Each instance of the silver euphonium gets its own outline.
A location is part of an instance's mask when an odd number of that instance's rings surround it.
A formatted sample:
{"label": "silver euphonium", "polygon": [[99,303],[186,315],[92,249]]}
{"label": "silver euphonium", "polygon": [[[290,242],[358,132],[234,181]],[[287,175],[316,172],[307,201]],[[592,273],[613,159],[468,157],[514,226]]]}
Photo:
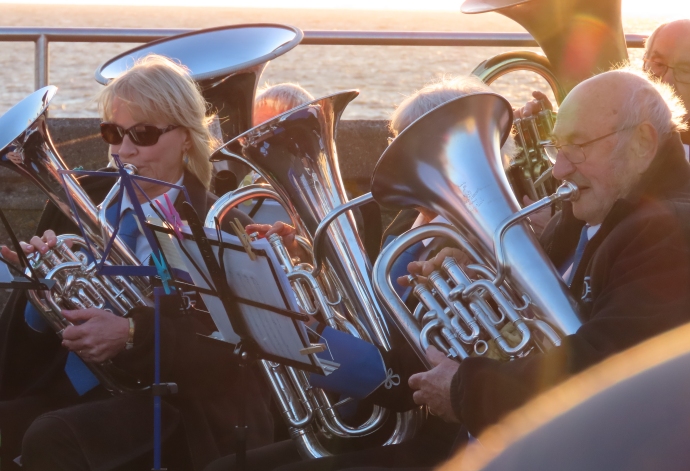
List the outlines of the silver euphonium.
{"label": "silver euphonium", "polygon": [[[45,111],[58,88],[49,85],[31,94],[0,117],[0,165],[15,171],[38,187],[58,209],[76,224],[78,218],[91,246],[101,254],[113,231],[105,218],[105,210],[117,193],[119,184],[115,185],[101,205],[96,207],[73,175],[61,174],[67,167],[53,145],[46,124]],[[33,253],[27,257],[37,275],[57,282],[50,291],[28,291],[28,298],[47,322],[59,334],[71,324],[61,314],[61,309],[78,309],[92,307],[111,309],[124,316],[133,307],[151,305],[148,284],[142,279],[119,276],[107,277],[97,274],[97,261],[90,260],[80,249],[87,249],[87,241],[79,235],[60,235],[56,247],[44,254]],[[98,364],[86,361],[86,363],[106,388],[113,392],[123,393],[143,388],[109,362]],[[112,245],[111,259],[114,264],[139,265],[138,257],[117,237]]]}
{"label": "silver euphonium", "polygon": [[[348,91],[318,99],[289,111],[238,136],[213,154],[212,159],[237,159],[245,163],[265,178],[269,185],[253,185],[241,188],[220,198],[208,212],[206,226],[215,227],[215,218],[221,219],[229,209],[249,199],[270,198],[280,201],[296,228],[302,245],[309,252],[319,224],[333,209],[348,201],[339,170],[335,141],[336,126],[346,105],[358,95],[358,91]],[[324,246],[326,268],[315,274],[312,261],[293,261],[276,235],[270,242],[284,267],[302,309],[334,328],[345,331],[371,342],[386,350],[391,350],[390,338],[384,314],[376,300],[371,281],[371,266],[356,229],[353,216],[348,213],[335,221],[326,235]],[[379,429],[388,418],[389,412],[375,405],[368,420],[358,426],[350,426],[340,418],[337,407],[321,389],[311,387],[304,372],[263,360],[263,370],[272,388],[292,436],[296,441],[303,458],[315,458],[330,455],[321,441],[334,437],[347,438],[368,435]],[[386,444],[400,443],[414,434],[421,413],[417,410],[397,416],[395,429]]]}
{"label": "silver euphonium", "polygon": [[[422,116],[398,136],[379,159],[372,180],[372,193],[376,201],[388,208],[423,207],[440,214],[452,224],[429,224],[407,231],[384,249],[374,267],[374,284],[380,300],[389,308],[394,320],[422,361],[429,365],[424,352],[429,345],[434,345],[450,357],[460,361],[470,356],[488,355],[508,359],[518,357],[559,344],[562,336],[574,333],[581,324],[576,303],[525,221],[525,216],[554,202],[567,199],[577,194],[577,188],[565,184],[554,194],[522,210],[510,189],[505,173],[500,148],[510,132],[512,113],[509,103],[497,94],[479,93],[452,100]],[[460,262],[448,256],[439,270],[428,276],[428,283],[410,276],[414,294],[421,300],[415,312],[410,312],[395,291],[390,276],[391,267],[399,255],[412,244],[431,238],[444,238],[449,245],[459,247],[470,260]]]}

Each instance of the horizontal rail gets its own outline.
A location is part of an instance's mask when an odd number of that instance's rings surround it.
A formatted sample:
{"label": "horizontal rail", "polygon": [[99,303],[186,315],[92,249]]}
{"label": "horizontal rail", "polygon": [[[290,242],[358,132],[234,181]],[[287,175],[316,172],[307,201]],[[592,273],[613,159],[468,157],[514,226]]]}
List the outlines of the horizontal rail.
{"label": "horizontal rail", "polygon": [[[493,46],[538,47],[537,43],[528,33],[470,32],[403,32],[343,31],[315,31],[304,31],[303,45],[323,45],[418,46]],[[53,28],[31,27],[0,27],[0,41],[36,41],[43,36],[50,42],[94,42],[143,43],[175,35],[195,31],[190,29],[148,29],[126,28]],[[646,35],[638,34],[626,34],[627,47],[641,48]]]}
{"label": "horizontal rail", "polygon": [[[403,46],[441,46],[506,47],[539,47],[536,42],[529,33],[469,32],[416,32],[332,31],[304,31],[304,37],[301,44],[310,45]],[[116,43],[143,43],[193,31],[189,29],[147,29],[125,28],[61,28],[27,27],[0,27],[0,42],[35,42],[34,75],[36,90],[49,84],[49,46],[51,42],[93,42]],[[626,34],[627,47],[643,48],[646,35],[636,34]]]}

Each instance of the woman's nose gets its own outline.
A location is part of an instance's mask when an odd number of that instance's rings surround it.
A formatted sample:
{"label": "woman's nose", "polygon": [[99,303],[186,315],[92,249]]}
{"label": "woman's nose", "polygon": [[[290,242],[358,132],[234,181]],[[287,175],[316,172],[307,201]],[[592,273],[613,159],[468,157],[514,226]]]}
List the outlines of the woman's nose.
{"label": "woman's nose", "polygon": [[125,159],[134,155],[138,152],[138,148],[131,140],[130,135],[124,135],[122,143],[118,147],[118,153],[120,157]]}

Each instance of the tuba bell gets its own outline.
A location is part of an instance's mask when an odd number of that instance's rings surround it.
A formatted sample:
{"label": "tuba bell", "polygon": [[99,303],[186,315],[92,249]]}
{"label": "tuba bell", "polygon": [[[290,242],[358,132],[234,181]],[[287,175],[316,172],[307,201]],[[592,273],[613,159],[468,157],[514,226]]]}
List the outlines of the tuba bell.
{"label": "tuba bell", "polygon": [[[212,159],[236,158],[245,163],[267,180],[270,185],[253,185],[241,188],[219,199],[209,211],[205,225],[215,227],[215,218],[221,219],[229,209],[246,200],[256,198],[273,198],[281,204],[297,228],[298,236],[307,252],[312,252],[314,239],[320,224],[332,210],[347,201],[339,169],[335,141],[336,128],[341,115],[348,103],[358,95],[358,91],[347,91],[315,100],[286,112],[248,131],[226,144],[212,155]],[[376,300],[371,281],[371,266],[357,232],[352,214],[348,213],[337,219],[330,228],[323,246],[326,259],[326,268],[316,273],[313,260],[296,263],[287,253],[278,236],[269,239],[286,272],[302,309],[333,328],[344,331],[375,344],[386,351],[392,348],[388,326],[384,313]],[[302,456],[306,458],[316,458],[330,454],[324,445],[330,437],[350,438],[368,435],[380,429],[388,419],[389,412],[375,405],[370,416],[362,425],[350,426],[340,416],[337,407],[323,390],[311,386],[303,372],[279,364],[263,361],[262,367],[280,407],[283,416]],[[385,444],[400,443],[413,435],[421,418],[419,409],[397,415],[393,431]]]}
{"label": "tuba bell", "polygon": [[628,59],[627,48],[621,20],[621,0],[465,0],[461,8],[462,13],[474,14],[494,11],[514,20],[526,29],[534,38],[545,53],[546,58],[533,53],[511,52],[499,55],[482,63],[473,73],[489,83],[504,74],[513,70],[526,69],[535,71],[544,77],[554,90],[556,100],[560,103],[567,93],[580,82]]}
{"label": "tuba bell", "polygon": [[[563,187],[555,194],[522,211],[509,187],[499,150],[510,131],[512,112],[509,103],[497,94],[478,93],[447,102],[422,116],[397,137],[380,158],[372,179],[372,195],[383,207],[396,208],[424,207],[446,218],[452,225],[430,224],[408,231],[386,247],[374,266],[374,285],[380,300],[388,307],[394,320],[421,360],[429,366],[425,353],[427,347],[432,344],[459,362],[466,357],[486,355],[513,358],[558,345],[562,336],[574,333],[582,323],[578,316],[577,304],[523,219],[527,215],[553,202],[568,199],[578,192],[574,187]],[[441,269],[428,276],[428,284],[410,275],[413,292],[421,301],[414,313],[410,312],[393,288],[390,272],[395,259],[410,245],[432,237],[444,237],[468,254],[469,262],[459,262],[448,256]]]}
{"label": "tuba bell", "polygon": [[[73,175],[62,173],[67,167],[52,143],[46,124],[45,111],[58,88],[49,85],[31,94],[0,117],[0,165],[18,173],[42,190],[56,207],[76,225],[79,220],[89,244],[102,254],[113,232],[105,217],[105,209],[118,190],[119,181],[100,206],[95,206]],[[90,307],[111,308],[124,316],[132,308],[138,306],[151,306],[149,286],[141,279],[120,276],[106,277],[98,273],[97,261],[91,260],[81,249],[87,249],[87,241],[78,235],[60,235],[56,247],[44,254],[33,253],[27,257],[36,272],[44,278],[57,281],[50,291],[28,291],[29,299],[49,325],[59,334],[71,324],[61,314],[61,309],[78,309]],[[109,362],[99,364],[84,361],[106,388],[115,393],[133,392],[145,388]],[[111,260],[118,265],[140,265],[138,258],[117,236],[112,243]]]}
{"label": "tuba bell", "polygon": [[[198,84],[206,101],[211,105],[210,112],[218,116],[221,133],[221,142],[226,142],[251,128],[255,93],[261,75],[269,61],[286,53],[298,45],[303,37],[302,31],[295,27],[277,24],[246,24],[225,26],[195,31],[151,42],[125,52],[107,61],[98,68],[95,74],[96,80],[103,85],[125,72],[138,59],[150,54],[162,55],[180,63],[188,68],[191,76]],[[214,191],[219,196],[235,188],[248,171],[246,167],[235,161],[224,161],[217,164]]]}
{"label": "tuba bell", "polygon": [[[544,78],[552,90],[557,103],[561,103],[569,91],[581,81],[626,61],[628,57],[621,17],[621,0],[465,0],[461,8],[462,13],[471,14],[497,12],[519,23],[534,37],[546,56],[530,51],[512,51],[499,54],[480,63],[472,73],[489,85],[507,73],[521,70],[531,71]],[[552,193],[557,185],[550,177],[550,163],[543,150],[544,143],[548,142],[555,117],[553,113],[545,107],[536,116],[514,120],[515,136],[521,151],[507,171],[511,185],[520,202],[525,194],[533,201]]]}

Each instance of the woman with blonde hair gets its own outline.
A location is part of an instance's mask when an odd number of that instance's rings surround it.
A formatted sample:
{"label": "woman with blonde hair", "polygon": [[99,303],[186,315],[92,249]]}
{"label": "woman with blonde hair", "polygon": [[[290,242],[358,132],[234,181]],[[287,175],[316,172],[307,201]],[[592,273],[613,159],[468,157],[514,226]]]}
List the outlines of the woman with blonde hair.
{"label": "woman with blonde hair", "polygon": [[[27,341],[17,349],[34,351],[8,353],[16,365],[1,365],[0,428],[3,432],[3,471],[20,452],[23,469],[33,470],[150,469],[152,460],[153,413],[151,395],[123,395],[111,397],[83,362],[110,362],[140,384],[152,383],[154,327],[152,307],[134,307],[125,318],[97,308],[62,311],[65,318],[75,324],[63,330],[61,343],[21,293],[15,293],[2,317],[13,316],[14,336]],[[133,67],[107,85],[98,96],[101,137],[110,145],[109,154],[117,154],[123,163],[135,165],[139,174],[159,182],[139,182],[143,193],[136,195],[145,215],[155,215],[148,200],[165,202],[165,195],[179,208],[185,193],[166,184],[183,185],[201,220],[217,197],[208,192],[211,175],[210,155],[215,143],[210,134],[206,103],[185,68],[166,58],[152,54],[137,61]],[[177,383],[179,392],[163,399],[164,462],[168,469],[201,469],[216,457],[235,451],[234,427],[243,412],[249,426],[248,447],[270,444],[273,433],[265,389],[250,369],[240,384],[238,365],[233,362],[230,352],[200,338],[214,333],[215,326],[207,312],[181,306],[175,297],[161,309],[161,382]],[[118,216],[115,204],[106,213],[113,224],[119,220],[119,235],[144,265],[149,263],[151,248],[132,217],[132,202],[125,196]],[[44,253],[56,244],[56,234],[79,232],[53,205],[48,205],[39,225],[40,236],[21,246],[26,253]],[[102,201],[116,179],[89,176],[81,179],[82,185],[94,202]],[[249,398],[243,411],[237,410],[241,392]],[[2,256],[16,260],[16,255],[3,246]],[[250,221],[238,211],[233,216]]]}

